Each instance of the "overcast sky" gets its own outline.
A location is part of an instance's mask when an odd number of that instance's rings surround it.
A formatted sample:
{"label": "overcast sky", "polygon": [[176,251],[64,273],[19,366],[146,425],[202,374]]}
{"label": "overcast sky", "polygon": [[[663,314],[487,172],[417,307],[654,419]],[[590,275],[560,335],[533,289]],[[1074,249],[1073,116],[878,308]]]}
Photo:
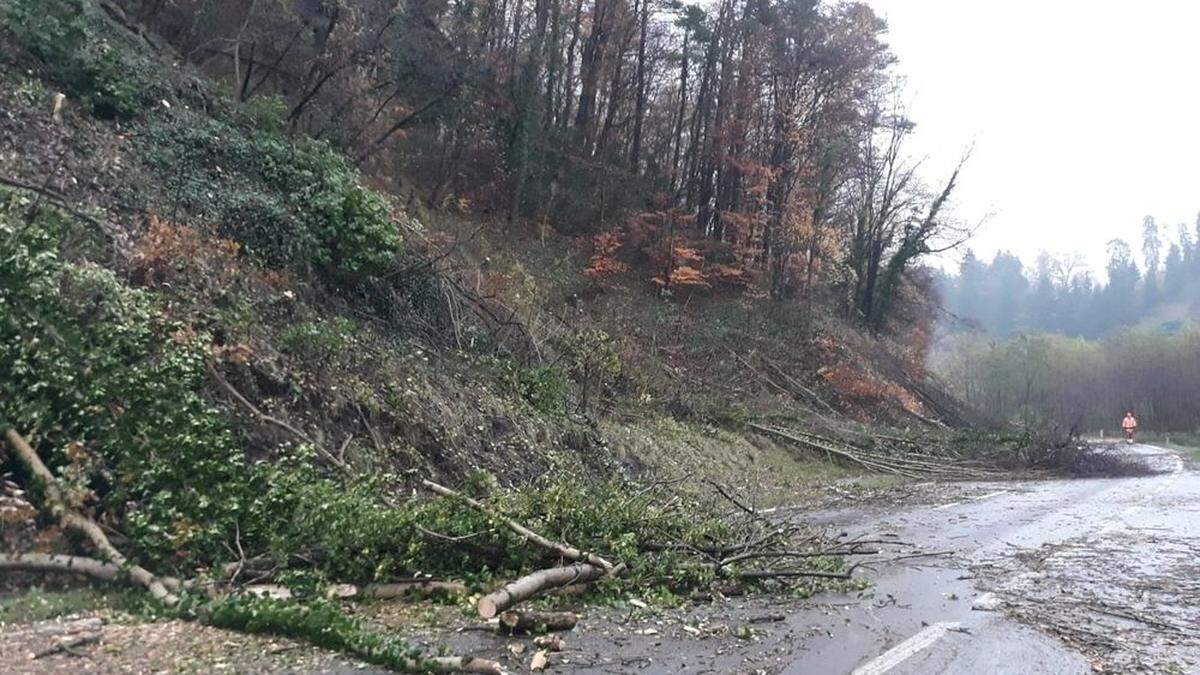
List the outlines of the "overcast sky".
{"label": "overcast sky", "polygon": [[918,126],[912,148],[928,158],[929,179],[941,178],[964,148],[974,143],[975,151],[963,177],[957,201],[959,215],[973,219],[993,214],[971,245],[983,257],[989,258],[999,249],[1013,250],[1031,265],[1040,250],[1084,253],[1095,268],[1103,267],[1105,242],[1117,236],[1127,239],[1140,254],[1140,224],[1144,215],[1153,215],[1173,237],[1180,222],[1194,223],[1200,202],[1200,3],[1192,0],[1147,0],[1139,3],[1073,0],[867,0],[889,23],[889,41],[900,60],[897,68],[906,77],[911,114]]}

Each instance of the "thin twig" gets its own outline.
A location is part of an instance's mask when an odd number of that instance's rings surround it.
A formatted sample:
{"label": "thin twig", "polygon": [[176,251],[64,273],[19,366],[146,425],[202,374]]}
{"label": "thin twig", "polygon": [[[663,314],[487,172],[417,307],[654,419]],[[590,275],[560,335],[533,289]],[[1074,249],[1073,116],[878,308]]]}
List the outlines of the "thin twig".
{"label": "thin twig", "polygon": [[284,421],[269,415],[260,410],[225,379],[219,372],[212,361],[205,361],[208,371],[215,382],[235,400],[261,421],[269,423],[287,431],[304,442],[312,446],[323,457],[337,468],[345,472],[349,472],[349,467],[306,433]]}

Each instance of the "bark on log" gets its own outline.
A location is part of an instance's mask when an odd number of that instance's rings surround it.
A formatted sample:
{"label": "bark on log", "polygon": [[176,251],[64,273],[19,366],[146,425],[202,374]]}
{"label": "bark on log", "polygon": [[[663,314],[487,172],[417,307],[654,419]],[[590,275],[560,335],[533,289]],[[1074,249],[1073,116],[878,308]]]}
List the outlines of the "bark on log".
{"label": "bark on log", "polygon": [[517,604],[547,590],[596,580],[608,573],[602,568],[584,563],[577,563],[569,566],[551,568],[538,571],[518,579],[483,597],[477,602],[477,611],[482,618],[489,619]]}
{"label": "bark on log", "polygon": [[423,478],[422,484],[435,493],[462,501],[501,523],[531,543],[550,551],[565,559],[601,568],[607,573],[615,573],[615,567],[612,563],[594,554],[583,551],[567,544],[552,541],[529,529],[516,521],[501,514],[489,506],[461,493]]}
{"label": "bark on log", "polygon": [[35,553],[0,553],[0,571],[54,572],[85,575],[98,580],[109,582],[118,580],[121,576],[122,571],[120,567],[114,564],[91,558],[67,555]]}
{"label": "bark on log", "polygon": [[272,571],[275,565],[274,561],[267,557],[254,557],[238,562],[232,562],[222,565],[218,570],[218,575],[220,579],[227,580],[231,579],[236,575],[240,573],[251,573],[262,574]]}
{"label": "bark on log", "polygon": [[[52,573],[81,574],[100,581],[111,582],[120,582],[132,580],[123,568],[112,563],[89,557],[60,554],[28,553],[16,553],[10,554],[0,553],[0,571],[20,571]],[[173,577],[157,577],[163,586],[171,591],[191,590],[202,586],[192,580],[182,581]],[[203,586],[204,592],[211,597],[220,596],[219,590],[211,586]]]}
{"label": "bark on log", "polygon": [[570,612],[533,612],[507,611],[500,614],[500,625],[503,630],[511,634],[540,633],[572,630],[578,622],[578,616]]}
{"label": "bark on log", "polygon": [[178,596],[168,590],[156,576],[144,568],[130,561],[114,547],[98,525],[68,507],[56,480],[31,446],[13,429],[7,429],[6,436],[17,458],[41,485],[47,509],[63,526],[87,537],[103,559],[123,569],[132,580],[146,588],[152,597],[168,606],[173,606],[179,602]]}

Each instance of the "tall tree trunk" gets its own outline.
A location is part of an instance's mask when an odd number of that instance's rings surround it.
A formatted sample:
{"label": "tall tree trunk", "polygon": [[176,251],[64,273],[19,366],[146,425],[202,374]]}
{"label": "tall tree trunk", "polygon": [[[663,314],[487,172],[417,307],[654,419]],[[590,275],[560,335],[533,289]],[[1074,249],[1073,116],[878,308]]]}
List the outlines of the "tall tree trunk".
{"label": "tall tree trunk", "polygon": [[589,35],[584,45],[581,60],[581,92],[575,120],[576,138],[580,153],[586,156],[591,154],[592,146],[592,130],[601,69],[603,65],[608,36],[608,17],[612,4],[620,0],[595,0],[591,27]]}
{"label": "tall tree trunk", "polygon": [[550,40],[547,48],[548,56],[546,79],[546,84],[544,92],[544,106],[543,127],[551,129],[555,122],[555,116],[558,111],[558,101],[557,97],[559,72],[561,61],[561,26],[562,0],[552,0],[550,11]]}
{"label": "tall tree trunk", "polygon": [[534,123],[539,117],[539,107],[541,100],[538,95],[538,83],[541,73],[543,58],[543,49],[547,20],[549,0],[536,0],[535,12],[536,16],[536,24],[526,63],[520,76],[514,102],[520,107],[510,152],[513,159],[513,189],[508,217],[509,222],[513,221],[519,213],[524,199],[529,167],[530,146]]}
{"label": "tall tree trunk", "polygon": [[518,57],[521,35],[520,35],[524,11],[524,0],[515,0],[516,4],[514,10],[514,14],[512,26],[512,40],[509,50],[509,64],[508,73],[510,77],[518,77]]}
{"label": "tall tree trunk", "polygon": [[671,185],[673,190],[678,189],[682,183],[680,161],[683,127],[685,116],[687,100],[687,87],[689,60],[689,47],[690,31],[685,25],[682,47],[679,83],[679,104],[675,122],[671,167],[672,172]]}
{"label": "tall tree trunk", "polygon": [[620,110],[625,91],[625,82],[623,78],[625,59],[629,44],[633,34],[623,17],[617,17],[621,22],[621,37],[616,56],[616,61],[610,85],[606,112],[603,126],[596,145],[596,154],[602,157],[606,153],[617,114]]}
{"label": "tall tree trunk", "polygon": [[634,173],[639,175],[641,160],[643,127],[645,114],[646,94],[646,43],[650,0],[641,0],[640,24],[636,78],[636,92],[634,128],[630,163]]}
{"label": "tall tree trunk", "polygon": [[710,88],[714,70],[716,66],[716,55],[718,39],[715,35],[711,37],[700,75],[700,80],[689,126],[689,141],[684,163],[685,208],[691,209],[698,203],[696,198],[698,166],[701,150],[706,139],[708,112],[711,107],[711,99]]}
{"label": "tall tree trunk", "polygon": [[562,111],[559,117],[561,127],[565,129],[571,123],[572,113],[572,108],[574,100],[573,91],[575,76],[575,63],[578,43],[581,36],[581,28],[583,0],[576,0],[572,30],[572,36],[567,49],[567,64],[560,95],[562,104]]}

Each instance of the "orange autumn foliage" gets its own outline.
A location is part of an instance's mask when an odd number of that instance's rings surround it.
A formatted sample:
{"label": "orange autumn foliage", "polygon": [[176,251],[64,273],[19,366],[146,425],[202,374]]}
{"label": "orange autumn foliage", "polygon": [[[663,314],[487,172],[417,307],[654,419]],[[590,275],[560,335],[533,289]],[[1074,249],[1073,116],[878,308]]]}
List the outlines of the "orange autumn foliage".
{"label": "orange autumn foliage", "polygon": [[895,383],[884,379],[849,364],[840,364],[835,366],[822,368],[818,372],[830,387],[843,399],[860,403],[895,402],[906,411],[916,414],[924,414],[924,406],[912,393]]}
{"label": "orange autumn foliage", "polygon": [[622,245],[620,233],[614,230],[596,235],[593,239],[593,252],[588,265],[583,271],[583,275],[598,282],[624,272],[628,270],[628,266],[615,257]]}
{"label": "orange autumn foliage", "polygon": [[216,237],[206,237],[188,226],[171,224],[152,213],[148,219],[147,230],[137,242],[132,261],[134,278],[144,285],[153,286],[170,282],[186,270],[197,272],[218,282],[237,272],[234,264],[240,248],[236,242]]}
{"label": "orange autumn foliage", "polygon": [[674,268],[667,279],[662,276],[655,277],[652,281],[661,286],[671,288],[699,288],[708,289],[713,286],[699,269],[688,266]]}

